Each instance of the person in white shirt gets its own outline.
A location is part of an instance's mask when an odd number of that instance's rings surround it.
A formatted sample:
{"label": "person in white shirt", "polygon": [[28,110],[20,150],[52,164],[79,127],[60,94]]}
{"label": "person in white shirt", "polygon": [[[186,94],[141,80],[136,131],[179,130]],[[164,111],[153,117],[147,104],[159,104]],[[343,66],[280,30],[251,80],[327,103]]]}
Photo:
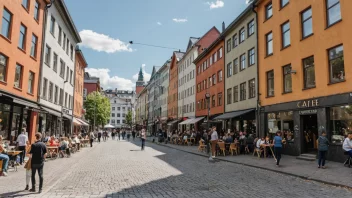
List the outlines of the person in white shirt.
{"label": "person in white shirt", "polygon": [[218,140],[218,134],[216,130],[216,128],[214,125],[212,128],[211,139],[212,155],[213,158],[215,158],[216,151],[216,147]]}
{"label": "person in white shirt", "polygon": [[20,154],[20,164],[22,165],[24,161],[24,159],[26,155],[26,147],[28,143],[28,136],[24,133],[26,133],[26,129],[24,128],[23,127],[22,132],[17,138],[17,142],[19,151],[23,151]]}
{"label": "person in white shirt", "polygon": [[260,146],[260,145],[265,144],[265,139],[263,136],[262,138],[257,140],[256,146],[259,150]]}
{"label": "person in white shirt", "polygon": [[348,135],[347,139],[346,137],[343,143],[343,151],[344,149],[347,153],[348,151],[349,156],[352,157],[352,133],[351,131]]}

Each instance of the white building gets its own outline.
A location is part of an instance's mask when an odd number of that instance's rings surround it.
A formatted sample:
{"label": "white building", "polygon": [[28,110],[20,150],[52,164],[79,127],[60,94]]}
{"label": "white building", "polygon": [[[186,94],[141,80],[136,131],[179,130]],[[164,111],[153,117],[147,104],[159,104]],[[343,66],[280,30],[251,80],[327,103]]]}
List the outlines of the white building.
{"label": "white building", "polygon": [[109,123],[117,128],[128,127],[126,123],[126,118],[125,118],[128,112],[128,111],[132,111],[132,115],[133,113],[133,104],[135,96],[135,92],[133,91],[117,90],[114,91],[110,90],[106,90],[105,93],[109,99],[110,100],[111,108],[110,122]]}
{"label": "white building", "polygon": [[72,121],[74,88],[75,78],[74,74],[75,58],[75,50],[77,43],[81,43],[81,39],[71,17],[63,0],[55,0],[52,6],[48,9],[47,14],[45,28],[43,59],[41,64],[40,87],[39,92],[40,96],[39,103],[44,113],[40,113],[39,126],[40,124],[39,131],[44,131],[53,134],[67,134],[72,132]]}

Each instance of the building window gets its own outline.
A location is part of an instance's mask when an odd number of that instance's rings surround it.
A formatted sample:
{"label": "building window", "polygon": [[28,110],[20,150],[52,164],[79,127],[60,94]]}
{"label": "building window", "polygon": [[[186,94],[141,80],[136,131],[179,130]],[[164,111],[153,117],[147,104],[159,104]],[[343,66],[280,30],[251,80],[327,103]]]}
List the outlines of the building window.
{"label": "building window", "polygon": [[273,37],[272,32],[271,32],[267,34],[266,37],[266,55],[268,56],[273,54]]}
{"label": "building window", "polygon": [[16,66],[15,75],[14,83],[14,87],[19,88],[23,87],[22,86],[22,71],[23,67],[22,66],[17,64]]}
{"label": "building window", "polygon": [[217,53],[216,51],[213,55],[213,59],[214,63],[217,62]]}
{"label": "building window", "polygon": [[50,67],[50,63],[51,53],[51,48],[47,45],[46,44],[45,53],[45,59],[44,60],[46,64]]}
{"label": "building window", "polygon": [[238,86],[236,86],[232,89],[234,89],[234,103],[237,102],[238,102]]}
{"label": "building window", "polygon": [[8,57],[7,57],[0,53],[0,81],[5,82],[6,82],[7,79],[6,78],[7,71]]}
{"label": "building window", "polygon": [[253,48],[249,50],[248,53],[248,58],[249,66],[251,66],[255,64],[255,49]]}
{"label": "building window", "polygon": [[212,83],[212,77],[209,77],[208,82],[209,80],[209,86],[210,88],[213,84]]}
{"label": "building window", "polygon": [[34,13],[34,19],[37,21],[39,21],[39,11],[40,5],[37,0],[36,2],[35,0]]}
{"label": "building window", "polygon": [[33,56],[31,57],[36,58],[37,52],[37,35],[36,37],[33,33],[32,38],[31,47],[30,56]]}
{"label": "building window", "polygon": [[29,0],[22,0],[22,5],[27,11],[29,8]]}
{"label": "building window", "polygon": [[28,93],[33,94],[34,81],[35,75],[34,73],[30,71],[29,73],[28,84]]}
{"label": "building window", "polygon": [[49,96],[48,100],[51,101],[52,101],[53,97],[53,83],[51,82],[49,82]]}
{"label": "building window", "polygon": [[230,52],[231,50],[231,39],[228,39],[227,42],[227,52]]}
{"label": "building window", "polygon": [[42,97],[45,99],[47,99],[47,87],[48,81],[45,77],[43,83],[43,87],[42,94],[43,92]]}
{"label": "building window", "polygon": [[214,73],[212,76],[213,83],[215,86],[216,82],[216,75]]}
{"label": "building window", "polygon": [[222,93],[218,93],[218,106],[221,106],[222,104]]}
{"label": "building window", "polygon": [[268,72],[267,73],[267,96],[274,96],[274,71],[272,70]]}
{"label": "building window", "polygon": [[61,105],[63,105],[64,94],[63,89],[60,89],[60,91],[59,95],[60,93],[59,98],[59,105],[63,106]]}
{"label": "building window", "polygon": [[122,120],[122,124],[123,122],[125,125],[126,121],[127,120]]}
{"label": "building window", "polygon": [[55,92],[54,97],[54,103],[57,104],[58,104],[59,101],[57,100],[60,100],[59,97],[58,93],[59,95],[59,90],[58,86],[55,86],[55,90],[54,94]]}
{"label": "building window", "polygon": [[67,66],[66,73],[66,80],[68,83],[69,77],[69,66]]}
{"label": "building window", "polygon": [[120,120],[116,120],[117,124],[120,124],[121,123]]}
{"label": "building window", "polygon": [[246,100],[246,82],[245,82],[241,84],[240,85],[240,101]]}
{"label": "building window", "polygon": [[215,95],[212,95],[212,107],[215,107],[216,105],[216,99]]}
{"label": "building window", "polygon": [[219,53],[219,58],[220,60],[223,56],[223,50],[222,46],[219,50],[218,55]]}
{"label": "building window", "polygon": [[65,63],[61,58],[60,60],[60,77],[64,78],[65,70]]}
{"label": "building window", "polygon": [[243,27],[240,31],[239,35],[240,35],[239,39],[239,43],[243,43],[245,39],[245,28]]}
{"label": "building window", "polygon": [[51,17],[50,26],[50,31],[53,35],[54,37],[55,29],[55,19],[52,15]]}
{"label": "building window", "polygon": [[245,61],[245,54],[242,54],[240,57],[240,71],[244,70],[246,68]]}
{"label": "building window", "polygon": [[282,37],[282,48],[286,48],[286,47],[290,46],[290,22],[287,22],[281,25]]}
{"label": "building window", "polygon": [[314,56],[312,56],[305,59],[303,59],[303,64],[304,82],[304,88],[311,88],[316,86],[315,81],[315,69],[314,60]]}
{"label": "building window", "polygon": [[115,117],[115,113],[112,113],[111,117]]}
{"label": "building window", "polygon": [[233,60],[233,64],[234,66],[233,70],[233,74],[237,74],[238,72],[238,58],[237,58]]}
{"label": "building window", "polygon": [[68,93],[65,93],[64,107],[67,107],[68,103]]}
{"label": "building window", "polygon": [[292,78],[291,69],[291,65],[288,65],[283,67],[283,78],[284,86],[283,84],[284,88],[284,93],[287,93],[292,92]]}
{"label": "building window", "polygon": [[254,27],[255,29],[254,18],[253,20],[249,22],[247,26],[248,26],[247,29],[248,27],[247,33],[248,31],[248,37],[254,34],[255,30]]}
{"label": "building window", "polygon": [[222,82],[222,70],[221,70],[219,71],[218,72],[218,82]]}
{"label": "building window", "polygon": [[343,45],[341,45],[328,50],[329,58],[330,77],[330,83],[338,82],[343,81],[345,80],[344,63],[344,56],[343,51],[344,53]]}
{"label": "building window", "polygon": [[25,50],[26,36],[26,32],[27,28],[22,24],[21,23],[20,30],[19,41],[18,46],[20,49]]}
{"label": "building window", "polygon": [[302,27],[302,38],[305,38],[313,34],[312,19],[312,10],[313,9],[309,8],[307,9],[301,13]]}
{"label": "building window", "polygon": [[230,89],[227,89],[227,104],[231,104],[232,100],[232,88],[228,88]]}
{"label": "building window", "polygon": [[270,2],[270,3],[266,5],[265,17],[266,19],[267,20],[272,17],[273,13],[272,6],[272,2]]}
{"label": "building window", "polygon": [[336,23],[341,20],[341,15],[340,0],[326,0],[327,12],[327,25],[330,26]]}
{"label": "building window", "polygon": [[117,117],[121,117],[121,114],[119,113],[117,113]]}
{"label": "building window", "polygon": [[12,20],[12,13],[10,13],[5,7],[3,11],[2,23],[1,34],[5,37],[9,39],[10,39],[11,33],[10,35],[11,30]]}
{"label": "building window", "polygon": [[352,105],[343,105],[345,106],[331,107],[330,110],[330,130],[332,133],[331,135],[331,139],[332,143],[337,144],[342,144],[346,134],[352,132]]}
{"label": "building window", "polygon": [[237,35],[236,33],[232,38],[232,43],[233,41],[232,46],[232,48],[234,48],[238,46],[238,42]]}
{"label": "building window", "polygon": [[248,84],[249,92],[249,98],[255,98],[256,94],[255,85],[255,79],[251,79],[253,80],[249,80]]}
{"label": "building window", "polygon": [[60,46],[62,43],[62,28],[59,26],[58,25],[59,30],[58,37],[58,42]]}
{"label": "building window", "polygon": [[67,43],[66,50],[66,54],[69,55],[69,50],[70,42],[68,36],[67,38],[66,45]]}
{"label": "building window", "polygon": [[70,84],[73,84],[73,80],[72,82],[73,78],[73,72],[74,71],[70,70]]}
{"label": "building window", "polygon": [[54,52],[53,59],[53,69],[56,73],[57,71],[58,57],[59,56],[55,53]]}
{"label": "building window", "polygon": [[232,62],[231,62],[227,64],[227,77],[231,77],[232,73]]}
{"label": "building window", "polygon": [[280,0],[280,7],[282,8],[286,6],[289,2],[289,0]]}
{"label": "building window", "polygon": [[71,43],[70,48],[70,57],[72,61],[73,59],[73,45]]}

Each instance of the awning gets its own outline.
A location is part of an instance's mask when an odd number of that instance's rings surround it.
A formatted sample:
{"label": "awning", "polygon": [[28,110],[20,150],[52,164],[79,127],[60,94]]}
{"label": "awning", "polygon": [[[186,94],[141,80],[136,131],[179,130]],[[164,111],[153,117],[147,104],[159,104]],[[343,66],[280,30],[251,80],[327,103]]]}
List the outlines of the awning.
{"label": "awning", "polygon": [[82,123],[77,120],[79,119],[73,118],[73,124],[79,126],[83,125],[82,124]]}
{"label": "awning", "polygon": [[63,114],[63,118],[67,118],[65,119],[71,120],[72,118],[72,116],[65,114]]}
{"label": "awning", "polygon": [[90,125],[86,122],[80,119],[76,118],[83,126],[88,126]]}
{"label": "awning", "polygon": [[53,116],[61,117],[61,113],[54,110],[52,110],[48,108],[42,106],[41,109],[42,109],[50,114],[55,115]]}
{"label": "awning", "polygon": [[178,124],[181,125],[189,124],[190,121],[194,119],[188,119],[180,123]]}
{"label": "awning", "polygon": [[179,121],[180,120],[173,120],[175,121],[168,122],[168,124],[166,125],[171,126]]}
{"label": "awning", "polygon": [[255,111],[255,109],[250,109],[248,110],[236,111],[234,112],[226,113],[217,117],[214,118],[214,120],[225,120],[233,118],[246,114],[250,112]]}
{"label": "awning", "polygon": [[199,118],[195,118],[191,120],[188,124],[194,124],[198,122],[203,119],[205,118],[203,117],[197,117]]}
{"label": "awning", "polygon": [[35,103],[23,100],[17,98],[13,98],[13,102],[19,104],[29,107],[37,109],[39,109],[39,106]]}

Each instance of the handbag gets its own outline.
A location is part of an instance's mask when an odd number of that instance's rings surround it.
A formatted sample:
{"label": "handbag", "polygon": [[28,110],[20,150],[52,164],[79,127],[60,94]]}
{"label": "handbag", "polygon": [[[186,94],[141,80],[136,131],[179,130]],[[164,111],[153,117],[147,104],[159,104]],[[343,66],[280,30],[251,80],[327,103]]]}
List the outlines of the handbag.
{"label": "handbag", "polygon": [[25,169],[30,170],[31,168],[31,157],[26,163],[24,167]]}

